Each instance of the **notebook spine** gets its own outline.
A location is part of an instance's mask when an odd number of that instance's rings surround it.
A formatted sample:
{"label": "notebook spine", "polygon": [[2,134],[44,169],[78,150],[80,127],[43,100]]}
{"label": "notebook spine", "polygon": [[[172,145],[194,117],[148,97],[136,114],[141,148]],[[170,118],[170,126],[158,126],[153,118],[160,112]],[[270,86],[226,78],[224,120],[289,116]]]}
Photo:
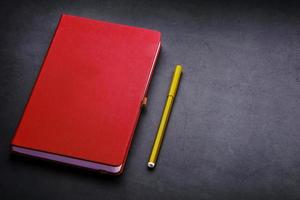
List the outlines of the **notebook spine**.
{"label": "notebook spine", "polygon": [[36,86],[42,72],[43,68],[45,62],[52,45],[54,40],[59,26],[60,26],[63,16],[64,15],[61,15],[59,20],[58,24],[55,29],[54,34],[51,40],[43,60],[40,68],[36,79],[30,92],[29,97],[25,105],[22,113],[23,113],[21,117],[18,122],[17,129],[16,127],[15,133],[12,138],[10,145],[11,149],[12,150],[15,143],[15,138],[17,134],[19,127],[24,115],[25,115],[27,108],[31,98]]}

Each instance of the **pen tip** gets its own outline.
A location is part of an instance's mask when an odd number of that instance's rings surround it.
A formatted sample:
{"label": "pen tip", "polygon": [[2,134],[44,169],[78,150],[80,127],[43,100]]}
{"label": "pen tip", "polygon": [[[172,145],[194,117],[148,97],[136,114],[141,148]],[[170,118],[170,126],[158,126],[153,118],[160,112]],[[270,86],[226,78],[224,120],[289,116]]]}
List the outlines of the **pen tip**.
{"label": "pen tip", "polygon": [[148,162],[148,167],[150,168],[154,168],[155,167],[155,163],[151,162]]}

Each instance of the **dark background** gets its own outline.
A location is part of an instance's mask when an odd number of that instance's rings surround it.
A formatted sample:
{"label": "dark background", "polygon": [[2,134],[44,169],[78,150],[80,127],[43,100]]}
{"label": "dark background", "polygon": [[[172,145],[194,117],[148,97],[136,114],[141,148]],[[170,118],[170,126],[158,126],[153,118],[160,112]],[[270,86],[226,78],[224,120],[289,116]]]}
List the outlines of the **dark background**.
{"label": "dark background", "polygon": [[[141,0],[136,2],[118,1],[54,1],[1,1],[0,6],[0,143],[0,199],[178,199],[300,199],[300,6],[293,2],[279,1],[156,1]],[[46,162],[10,155],[9,144],[21,116],[60,16],[63,13],[154,29],[161,31],[163,46],[149,92],[148,108],[141,116],[129,155],[124,174],[118,177],[102,175]],[[156,169],[151,172],[145,167],[159,121],[174,65],[181,63],[184,67],[184,73]]]}

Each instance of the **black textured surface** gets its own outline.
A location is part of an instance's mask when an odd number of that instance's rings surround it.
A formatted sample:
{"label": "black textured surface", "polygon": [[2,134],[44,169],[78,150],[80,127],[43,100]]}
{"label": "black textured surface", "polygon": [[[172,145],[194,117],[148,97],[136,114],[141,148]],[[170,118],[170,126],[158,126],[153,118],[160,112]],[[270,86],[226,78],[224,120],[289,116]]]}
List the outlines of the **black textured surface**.
{"label": "black textured surface", "polygon": [[[0,155],[0,199],[169,199],[300,199],[300,17],[299,6],[292,2],[276,1],[240,1],[230,2],[216,1],[208,3],[186,1],[166,1],[156,2],[144,0],[135,2],[119,1],[0,1],[0,120],[1,124]],[[160,30],[163,37],[163,47],[150,88],[148,109],[141,116],[123,176],[117,177],[105,176],[54,164],[9,155],[9,144],[18,123],[61,13],[65,13]],[[147,170],[146,164],[155,134],[167,92],[172,71],[175,64],[183,64],[184,73],[159,159],[157,168],[152,171]]]}

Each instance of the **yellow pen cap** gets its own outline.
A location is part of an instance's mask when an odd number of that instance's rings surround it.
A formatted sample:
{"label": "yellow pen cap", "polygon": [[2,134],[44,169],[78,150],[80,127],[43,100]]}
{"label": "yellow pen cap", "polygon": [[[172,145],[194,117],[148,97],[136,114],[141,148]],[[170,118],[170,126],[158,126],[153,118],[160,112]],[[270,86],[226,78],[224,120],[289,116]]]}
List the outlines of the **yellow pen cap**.
{"label": "yellow pen cap", "polygon": [[168,95],[174,97],[176,96],[176,94],[179,83],[182,72],[182,68],[183,69],[181,65],[177,65],[174,72],[173,77],[170,88]]}

